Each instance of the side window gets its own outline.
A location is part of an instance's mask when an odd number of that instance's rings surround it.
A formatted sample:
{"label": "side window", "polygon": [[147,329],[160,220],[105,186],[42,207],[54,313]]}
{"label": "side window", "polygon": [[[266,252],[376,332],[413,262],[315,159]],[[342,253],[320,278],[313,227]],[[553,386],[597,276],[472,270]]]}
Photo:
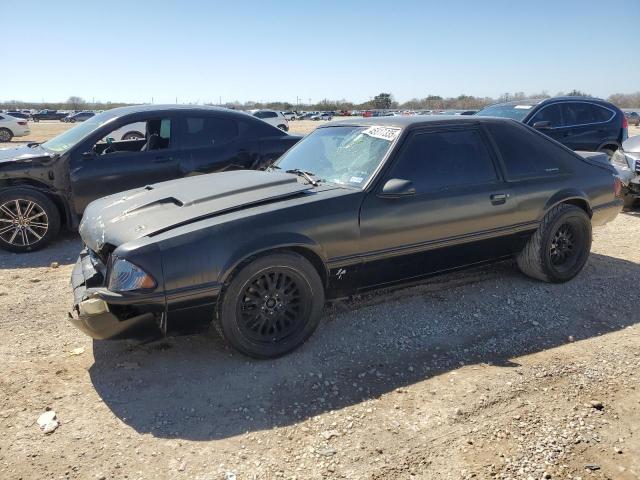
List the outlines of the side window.
{"label": "side window", "polygon": [[515,179],[527,177],[558,174],[567,171],[566,167],[562,164],[560,159],[567,153],[560,146],[554,145],[552,141],[523,126],[504,123],[487,125],[496,142],[504,163],[508,179]]}
{"label": "side window", "polygon": [[267,116],[268,112],[257,111],[259,112],[255,112],[254,116],[261,119],[266,118],[267,118]]}
{"label": "side window", "polygon": [[614,114],[611,110],[598,105],[590,105],[593,111],[593,115],[596,122],[607,122],[613,118]]}
{"label": "side window", "polygon": [[[145,122],[139,122],[115,129],[97,143],[94,147],[94,151],[100,154],[112,154],[122,152],[128,152],[160,150],[171,148],[171,120],[166,118],[164,119],[152,119]],[[140,140],[138,141],[127,141],[129,140]]]}
{"label": "side window", "polygon": [[458,186],[494,182],[497,178],[496,171],[486,146],[479,132],[475,130],[461,130],[425,133],[419,133],[410,138],[407,146],[402,152],[399,159],[392,169],[390,177],[411,180],[418,194],[437,191]]}
{"label": "side window", "polygon": [[564,126],[575,126],[597,122],[594,115],[594,111],[590,104],[581,102],[570,102],[562,105],[564,121]]}
{"label": "side window", "polygon": [[184,122],[182,135],[183,143],[186,148],[201,147],[208,147],[222,145],[238,137],[239,135],[239,127],[237,122],[231,119],[212,117],[187,117]]}
{"label": "side window", "polygon": [[561,110],[559,104],[553,104],[542,108],[541,110],[537,112],[528,124],[532,125],[538,122],[542,121],[546,121],[550,122],[550,126],[553,128],[562,126]]}

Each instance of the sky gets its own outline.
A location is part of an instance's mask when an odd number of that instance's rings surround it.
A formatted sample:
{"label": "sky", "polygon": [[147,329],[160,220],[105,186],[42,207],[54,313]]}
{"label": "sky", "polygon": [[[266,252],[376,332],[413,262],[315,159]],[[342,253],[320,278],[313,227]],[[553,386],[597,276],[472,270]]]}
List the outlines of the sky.
{"label": "sky", "polygon": [[639,40],[640,0],[539,0],[533,1],[481,0],[406,0],[303,0],[297,1],[201,0],[110,0],[106,2],[31,0],[11,2],[11,9],[2,9],[3,57],[0,64],[0,100],[62,101],[73,95],[87,100],[140,103],[262,101],[317,102],[323,99],[345,99],[360,103],[382,92],[390,92],[400,102],[433,94],[447,97],[461,94],[495,97],[513,91],[558,93],[578,89],[600,97],[640,90],[640,45]]}

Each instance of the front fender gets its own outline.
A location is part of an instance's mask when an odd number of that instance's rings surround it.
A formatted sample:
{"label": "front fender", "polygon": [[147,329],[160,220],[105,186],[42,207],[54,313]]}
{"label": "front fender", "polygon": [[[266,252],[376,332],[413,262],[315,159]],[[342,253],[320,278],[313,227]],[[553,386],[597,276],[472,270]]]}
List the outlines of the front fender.
{"label": "front fender", "polygon": [[228,256],[227,260],[220,271],[219,283],[223,284],[228,280],[230,275],[242,264],[252,257],[260,255],[270,251],[282,249],[304,249],[315,255],[322,264],[325,270],[325,276],[327,273],[326,266],[327,262],[327,258],[326,254],[320,245],[312,239],[300,233],[292,232],[289,233],[282,232],[255,238],[236,249]]}

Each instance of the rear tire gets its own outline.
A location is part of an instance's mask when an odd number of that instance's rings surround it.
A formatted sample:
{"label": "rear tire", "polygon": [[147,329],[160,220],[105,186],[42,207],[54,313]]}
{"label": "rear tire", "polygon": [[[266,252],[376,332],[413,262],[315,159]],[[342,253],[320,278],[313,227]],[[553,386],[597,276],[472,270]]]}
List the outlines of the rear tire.
{"label": "rear tire", "polygon": [[281,252],[259,257],[242,267],[225,287],[218,305],[218,317],[215,321],[217,329],[222,336],[232,347],[249,356],[262,359],[279,357],[298,347],[308,339],[318,326],[325,300],[324,289],[320,276],[308,260],[294,252]]}
{"label": "rear tire", "polygon": [[287,132],[288,131],[288,127],[286,125],[282,124],[280,125],[277,126],[279,127],[276,127],[283,131]]}
{"label": "rear tire", "polygon": [[531,237],[524,248],[517,256],[517,263],[521,271],[528,276],[547,282],[558,283],[569,281],[577,275],[583,268],[589,256],[592,240],[592,230],[590,218],[585,211],[575,205],[560,204],[549,211],[543,219],[538,229]]}
{"label": "rear tire", "polygon": [[11,252],[24,253],[41,249],[51,242],[58,234],[61,224],[60,214],[54,202],[46,195],[38,191],[26,188],[12,188],[0,191],[0,248]]}
{"label": "rear tire", "polygon": [[0,128],[0,142],[10,142],[14,136],[12,131],[6,128]]}

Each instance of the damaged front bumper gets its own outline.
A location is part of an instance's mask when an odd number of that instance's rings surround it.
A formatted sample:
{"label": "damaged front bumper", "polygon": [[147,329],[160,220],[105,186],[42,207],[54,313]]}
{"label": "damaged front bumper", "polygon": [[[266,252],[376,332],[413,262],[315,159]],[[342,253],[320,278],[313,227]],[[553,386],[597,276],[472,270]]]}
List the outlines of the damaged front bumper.
{"label": "damaged front bumper", "polygon": [[69,321],[76,327],[95,339],[108,339],[132,337],[139,333],[155,330],[159,327],[159,321],[165,309],[165,299],[163,294],[152,293],[138,294],[134,293],[124,294],[112,292],[106,289],[106,268],[98,258],[90,254],[85,248],[80,254],[72,273],[71,280],[74,296],[74,304],[72,310],[69,314]]}

